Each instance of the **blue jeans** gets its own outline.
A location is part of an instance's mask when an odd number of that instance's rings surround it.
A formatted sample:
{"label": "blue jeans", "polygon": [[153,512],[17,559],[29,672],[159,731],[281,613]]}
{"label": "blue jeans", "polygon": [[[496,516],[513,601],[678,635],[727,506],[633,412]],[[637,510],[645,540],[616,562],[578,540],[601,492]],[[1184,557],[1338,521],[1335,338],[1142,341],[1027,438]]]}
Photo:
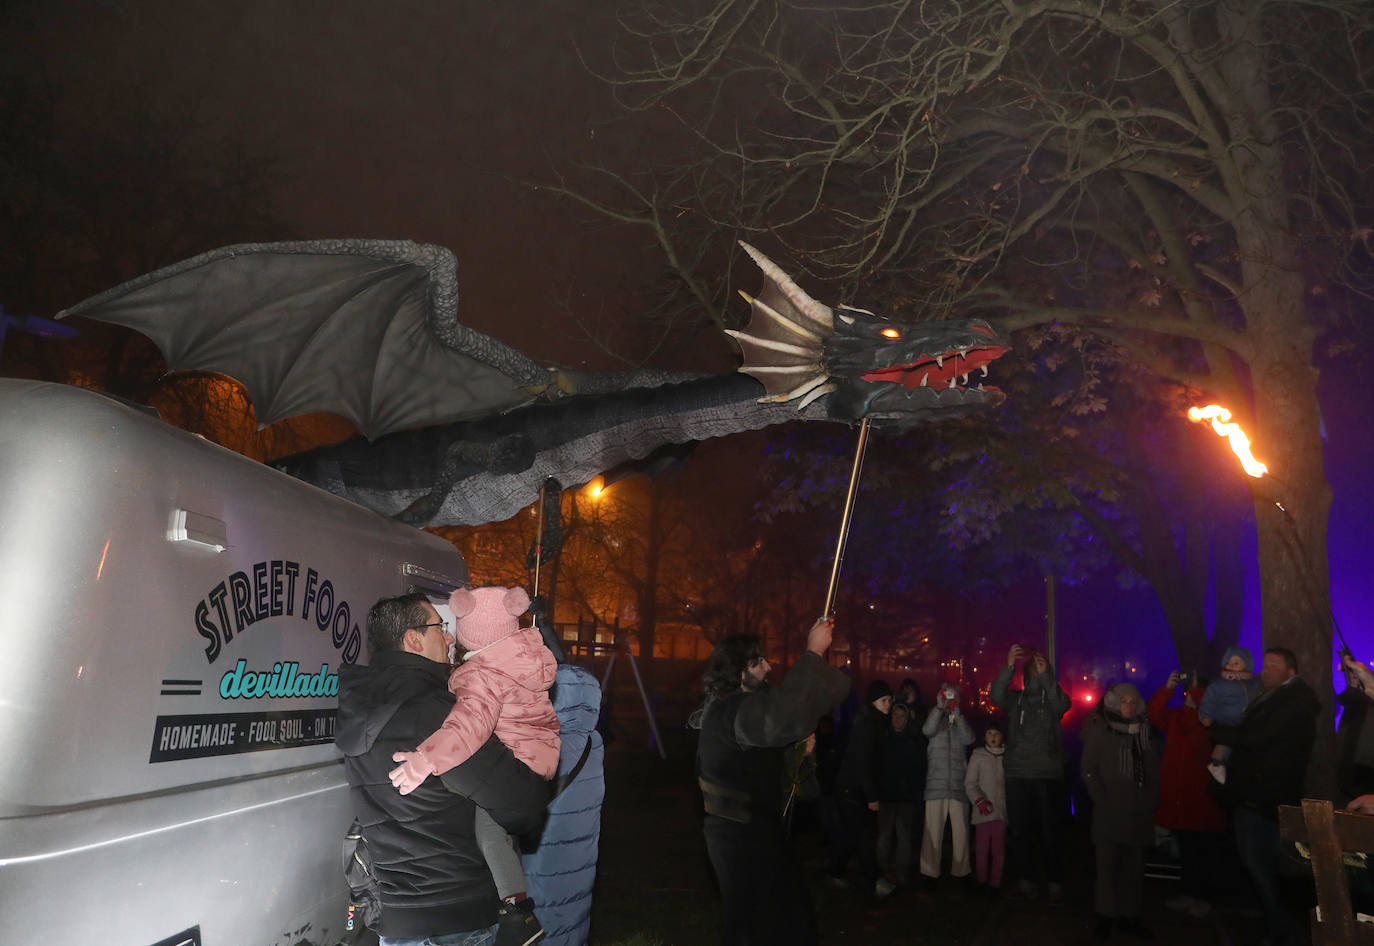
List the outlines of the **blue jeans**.
{"label": "blue jeans", "polygon": [[379,937],[380,946],[489,946],[496,938],[499,925],[494,925],[484,930],[439,934],[424,938],[393,938]]}

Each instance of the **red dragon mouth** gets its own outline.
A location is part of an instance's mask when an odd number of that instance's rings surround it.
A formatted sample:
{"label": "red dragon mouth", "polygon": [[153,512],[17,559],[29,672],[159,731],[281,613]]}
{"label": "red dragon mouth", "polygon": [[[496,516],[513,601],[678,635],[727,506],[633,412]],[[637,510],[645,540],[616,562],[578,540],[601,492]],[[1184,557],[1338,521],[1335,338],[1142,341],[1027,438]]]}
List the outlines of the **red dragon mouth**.
{"label": "red dragon mouth", "polygon": [[1002,346],[951,351],[944,354],[922,359],[916,362],[892,366],[868,372],[861,376],[862,380],[873,382],[899,383],[910,389],[929,387],[938,390],[968,386],[970,378],[975,372],[982,376],[987,376],[987,365],[1007,352]]}

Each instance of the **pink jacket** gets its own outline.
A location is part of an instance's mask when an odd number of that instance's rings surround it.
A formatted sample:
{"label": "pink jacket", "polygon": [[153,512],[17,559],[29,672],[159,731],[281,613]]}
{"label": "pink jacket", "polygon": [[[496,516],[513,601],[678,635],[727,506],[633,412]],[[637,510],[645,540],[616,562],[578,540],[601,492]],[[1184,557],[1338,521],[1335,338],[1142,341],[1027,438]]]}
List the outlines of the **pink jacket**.
{"label": "pink jacket", "polygon": [[556,773],[560,751],[559,724],[548,693],[555,677],[556,663],[536,629],[525,628],[474,653],[454,669],[448,684],[457,701],[439,730],[426,739],[418,749],[440,774],[467,760],[493,733],[536,773],[549,780]]}

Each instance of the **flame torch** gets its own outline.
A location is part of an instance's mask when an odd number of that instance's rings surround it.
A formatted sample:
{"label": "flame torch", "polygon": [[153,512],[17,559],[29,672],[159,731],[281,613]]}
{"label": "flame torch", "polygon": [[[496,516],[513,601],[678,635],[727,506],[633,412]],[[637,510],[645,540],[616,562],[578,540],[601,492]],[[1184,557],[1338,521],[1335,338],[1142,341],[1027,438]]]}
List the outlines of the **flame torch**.
{"label": "flame torch", "polygon": [[1227,438],[1232,450],[1238,458],[1245,472],[1252,477],[1260,478],[1267,474],[1268,467],[1254,458],[1250,448],[1250,440],[1238,424],[1231,422],[1231,412],[1220,405],[1212,404],[1201,408],[1193,407],[1188,410],[1188,418],[1194,422],[1210,421],[1215,434]]}
{"label": "flame torch", "polygon": [[[1259,479],[1269,475],[1268,467],[1254,458],[1251,449],[1251,441],[1238,424],[1231,421],[1231,411],[1219,405],[1211,404],[1206,406],[1189,408],[1187,415],[1190,420],[1198,423],[1209,421],[1216,434],[1227,439],[1232,450],[1238,458],[1245,473],[1254,478]],[[1283,514],[1285,520],[1290,527],[1300,566],[1301,584],[1313,610],[1326,612],[1335,635],[1339,637],[1342,646],[1341,655],[1351,655],[1351,650],[1341,631],[1328,601],[1325,608],[1318,607],[1310,565],[1310,560],[1293,516],[1282,501],[1275,500],[1274,504]]]}

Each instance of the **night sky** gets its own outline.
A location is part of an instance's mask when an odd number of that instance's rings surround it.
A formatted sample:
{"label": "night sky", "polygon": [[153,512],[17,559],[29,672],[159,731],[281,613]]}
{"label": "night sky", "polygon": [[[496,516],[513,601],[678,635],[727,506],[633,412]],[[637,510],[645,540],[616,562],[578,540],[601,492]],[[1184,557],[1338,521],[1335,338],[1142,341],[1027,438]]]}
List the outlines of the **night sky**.
{"label": "night sky", "polygon": [[[634,355],[634,315],[658,263],[642,234],[606,223],[530,184],[597,160],[613,165],[639,160],[620,138],[602,131],[615,112],[609,93],[579,62],[578,49],[604,48],[606,4],[553,0],[519,2],[234,2],[203,0],[82,3],[20,1],[4,15],[0,55],[28,63],[55,91],[57,134],[76,141],[91,121],[118,124],[120,107],[158,114],[192,114],[202,127],[237,138],[246,152],[269,161],[271,210],[287,229],[279,238],[373,237],[404,238],[450,246],[459,260],[461,320],[551,363],[598,368],[623,367],[585,338],[587,332],[616,339],[618,349]],[[1367,538],[1374,530],[1369,427],[1374,410],[1357,383],[1366,353],[1332,360],[1322,375],[1330,481],[1335,492],[1330,543],[1335,613],[1358,655],[1374,657]],[[1146,640],[1129,658],[1148,668],[1147,687],[1161,683],[1173,658],[1162,616],[1149,591],[1120,592],[1109,579],[1059,592],[1060,654],[1083,656],[1106,640]],[[999,637],[1039,635],[1038,604],[1031,590],[980,606]],[[729,369],[732,350],[720,335],[700,330],[658,363],[665,368]],[[1243,644],[1259,647],[1257,577],[1252,566]],[[643,154],[661,146],[646,126]]]}

